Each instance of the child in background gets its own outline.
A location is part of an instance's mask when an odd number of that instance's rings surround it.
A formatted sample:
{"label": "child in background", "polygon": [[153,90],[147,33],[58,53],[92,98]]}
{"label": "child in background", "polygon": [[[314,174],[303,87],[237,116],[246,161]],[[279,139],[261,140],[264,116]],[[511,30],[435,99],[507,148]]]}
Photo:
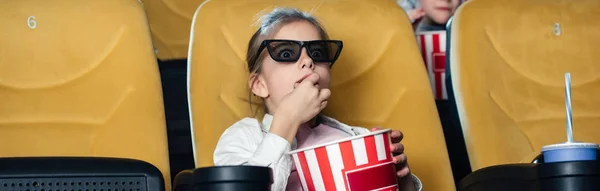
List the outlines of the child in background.
{"label": "child in background", "polygon": [[459,5],[459,0],[419,0],[421,6],[425,13],[424,17],[417,26],[416,30],[417,32],[446,30],[445,26],[447,22],[456,10]]}
{"label": "child in background", "polygon": [[[452,89],[448,89],[446,93],[450,99],[440,98],[446,84],[451,84],[449,76],[446,72],[447,68],[445,47],[441,44],[448,45],[445,38],[446,32],[446,25],[448,21],[457,9],[465,0],[419,0],[421,6],[426,13],[423,19],[418,23],[416,28],[417,38],[421,35],[430,35],[431,39],[423,38],[420,44],[424,60],[428,68],[428,72],[434,75],[429,77],[436,91],[436,106],[441,123],[444,130],[446,145],[448,149],[449,155],[454,177],[457,183],[461,178],[471,173],[471,170],[465,144],[464,144],[462,131],[456,110],[451,97],[453,96]],[[431,36],[442,36],[436,43]],[[427,60],[428,53],[431,58]],[[425,42],[429,40],[429,43]],[[438,48],[433,47],[438,46]]]}
{"label": "child in background", "polygon": [[[245,118],[235,123],[222,134],[214,153],[214,165],[242,165],[265,166],[273,169],[274,181],[272,187],[273,191],[292,190],[303,190],[289,151],[362,134],[369,133],[367,129],[349,126],[338,121],[320,114],[327,104],[330,93],[330,69],[342,51],[342,41],[329,40],[328,35],[318,21],[309,14],[290,8],[278,8],[260,18],[261,25],[250,40],[246,59],[249,71],[249,88],[254,95],[263,98],[266,110],[262,122],[254,118]],[[400,142],[403,136],[399,130],[391,131],[392,143],[390,150],[395,154],[393,161],[396,165],[399,188],[404,191],[421,190],[421,183],[417,177],[411,174],[404,151],[404,147]]]}
{"label": "child in background", "polygon": [[420,7],[419,2],[418,0],[397,0],[397,4],[404,9],[408,16],[412,24],[413,23],[418,22],[425,14],[425,13],[422,7]]}

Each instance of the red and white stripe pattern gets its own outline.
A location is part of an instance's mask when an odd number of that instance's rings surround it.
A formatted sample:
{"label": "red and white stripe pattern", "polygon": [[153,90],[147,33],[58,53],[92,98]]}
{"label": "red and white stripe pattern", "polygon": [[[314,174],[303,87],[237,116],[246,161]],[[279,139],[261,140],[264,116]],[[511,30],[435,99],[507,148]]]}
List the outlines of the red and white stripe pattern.
{"label": "red and white stripe pattern", "polygon": [[[376,188],[368,190],[397,190],[394,166],[392,162],[392,155],[390,151],[390,144],[389,131],[381,133],[338,143],[299,152],[292,154],[302,185],[303,191],[356,191],[362,189],[352,189],[352,186],[347,180],[360,180],[363,177],[373,177],[373,173],[378,173],[376,178],[381,181],[358,181],[359,187],[363,187]],[[384,167],[378,170],[375,168],[369,173],[370,167],[378,165]],[[380,172],[389,172],[391,167],[391,172],[389,176]],[[366,184],[379,184],[377,185],[364,185]],[[350,179],[351,175],[356,178]],[[386,163],[391,165],[384,166]],[[385,176],[389,177],[386,180]]]}
{"label": "red and white stripe pattern", "polygon": [[445,80],[446,62],[446,31],[435,31],[433,32],[427,32],[417,33],[417,37],[421,50],[422,56],[426,65],[431,85],[432,86],[435,98],[440,100],[444,100],[448,99],[446,88]]}

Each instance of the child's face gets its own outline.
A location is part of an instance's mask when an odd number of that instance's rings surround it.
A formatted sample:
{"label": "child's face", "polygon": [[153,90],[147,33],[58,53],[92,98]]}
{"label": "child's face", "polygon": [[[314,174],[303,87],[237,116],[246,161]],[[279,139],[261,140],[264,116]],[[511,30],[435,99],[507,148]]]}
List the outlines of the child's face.
{"label": "child's face", "polygon": [[[294,87],[297,82],[308,74],[315,73],[320,76],[318,82],[320,89],[329,88],[330,80],[330,68],[328,64],[318,63],[314,63],[312,59],[307,55],[306,48],[303,48],[300,58],[295,62],[278,62],[273,60],[270,56],[266,55],[262,63],[262,71],[259,76],[264,82],[269,95],[266,99],[267,106],[270,111],[275,111],[282,98],[294,90]],[[274,35],[272,39],[279,39],[305,41],[316,40],[322,40],[318,30],[311,24],[305,21],[297,21],[282,26],[278,32]]]}
{"label": "child's face", "polygon": [[458,6],[459,2],[459,0],[420,0],[421,6],[425,12],[425,16],[432,20],[434,23],[439,24],[446,24],[446,23],[452,15]]}

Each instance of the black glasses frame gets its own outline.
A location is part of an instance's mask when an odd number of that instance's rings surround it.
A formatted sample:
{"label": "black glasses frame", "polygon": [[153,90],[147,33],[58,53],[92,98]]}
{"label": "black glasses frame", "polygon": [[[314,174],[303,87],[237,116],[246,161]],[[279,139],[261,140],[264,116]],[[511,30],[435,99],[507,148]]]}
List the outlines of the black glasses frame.
{"label": "black glasses frame", "polygon": [[308,48],[306,48],[309,57],[315,62],[326,62],[331,63],[330,68],[337,59],[338,59],[340,54],[343,47],[343,42],[339,40],[324,40],[302,41],[293,40],[273,39],[270,40],[264,40],[261,44],[258,50],[257,55],[258,53],[258,57],[266,47],[269,55],[272,59],[278,62],[296,62],[300,58],[301,54],[297,54],[295,58],[283,59],[279,58],[275,55],[274,55],[273,51],[269,45],[270,43],[277,42],[290,42],[299,45],[301,50],[311,44],[320,43],[328,43],[326,44],[332,43],[337,45],[337,49],[333,58],[329,59],[315,59]]}

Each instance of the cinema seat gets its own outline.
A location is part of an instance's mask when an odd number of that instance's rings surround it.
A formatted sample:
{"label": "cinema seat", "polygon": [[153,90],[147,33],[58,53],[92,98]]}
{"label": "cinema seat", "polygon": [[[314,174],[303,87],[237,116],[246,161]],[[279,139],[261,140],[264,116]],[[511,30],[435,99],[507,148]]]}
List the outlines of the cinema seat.
{"label": "cinema seat", "polygon": [[162,173],[166,188],[170,187],[167,141],[161,87],[157,63],[153,51],[145,14],[141,4],[135,0],[107,0],[97,1],[59,0],[53,1],[29,0],[25,1],[5,1],[0,8],[0,22],[4,28],[0,32],[0,157],[103,157],[136,160],[140,163],[149,163]]}
{"label": "cinema seat", "polygon": [[[188,83],[193,134],[197,167],[214,166],[212,156],[217,142],[223,131],[235,122],[245,117],[254,117],[261,118],[263,114],[251,111],[247,84],[248,74],[244,60],[248,41],[257,28],[253,24],[259,12],[269,12],[274,6],[294,6],[306,11],[312,11],[319,18],[331,37],[344,40],[344,48],[340,58],[333,67],[331,89],[333,93],[324,114],[351,125],[367,127],[381,126],[401,130],[405,133],[404,142],[413,173],[420,177],[427,190],[455,190],[449,161],[443,135],[423,61],[408,19],[403,11],[393,1],[381,0],[374,1],[352,0],[343,1],[331,0],[307,0],[303,1],[283,0],[232,0],[228,1],[207,1],[196,12],[191,37],[190,56],[188,61],[189,71]],[[255,101],[254,109],[261,107]]]}
{"label": "cinema seat", "polygon": [[148,20],[152,34],[152,38],[158,59],[163,60],[168,60],[183,59],[187,58],[188,49],[189,43],[190,27],[192,23],[194,13],[196,9],[204,0],[142,0],[148,16]]}
{"label": "cinema seat", "polygon": [[[576,141],[600,143],[600,98],[600,67],[597,63],[597,51],[600,47],[600,17],[598,13],[599,1],[587,0],[574,2],[566,0],[547,1],[543,0],[508,0],[504,1],[484,0],[466,1],[455,13],[451,27],[449,60],[452,85],[471,166],[475,170],[494,165],[511,163],[530,162],[537,156],[544,145],[566,142],[565,121],[565,89],[564,74],[570,71],[572,78],[572,98],[574,133]],[[481,15],[495,15],[487,17]]]}

